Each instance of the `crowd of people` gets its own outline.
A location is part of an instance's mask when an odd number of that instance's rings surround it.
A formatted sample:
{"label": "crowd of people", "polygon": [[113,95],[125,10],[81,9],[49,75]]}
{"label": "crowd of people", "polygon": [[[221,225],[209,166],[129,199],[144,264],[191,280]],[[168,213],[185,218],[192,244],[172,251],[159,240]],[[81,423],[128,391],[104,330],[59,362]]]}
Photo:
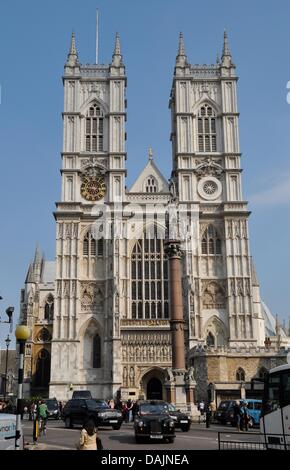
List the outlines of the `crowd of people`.
{"label": "crowd of people", "polygon": [[107,403],[110,408],[120,410],[122,413],[124,422],[128,423],[129,422],[133,422],[136,411],[137,404],[136,401],[132,401],[131,399],[126,400],[128,401],[114,400],[112,397]]}

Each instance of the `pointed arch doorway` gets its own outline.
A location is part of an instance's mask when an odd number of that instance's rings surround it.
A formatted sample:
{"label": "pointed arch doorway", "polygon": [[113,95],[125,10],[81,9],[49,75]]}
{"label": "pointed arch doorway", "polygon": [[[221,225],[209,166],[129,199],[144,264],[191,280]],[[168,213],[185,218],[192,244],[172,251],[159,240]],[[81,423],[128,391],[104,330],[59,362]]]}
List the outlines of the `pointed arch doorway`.
{"label": "pointed arch doorway", "polygon": [[163,398],[163,389],[161,381],[156,377],[153,377],[148,381],[147,386],[147,399],[151,399],[162,400]]}
{"label": "pointed arch doorway", "polygon": [[165,379],[166,381],[166,371],[161,368],[156,367],[146,371],[141,379],[140,385],[142,386],[140,391],[142,396],[146,399],[166,400]]}

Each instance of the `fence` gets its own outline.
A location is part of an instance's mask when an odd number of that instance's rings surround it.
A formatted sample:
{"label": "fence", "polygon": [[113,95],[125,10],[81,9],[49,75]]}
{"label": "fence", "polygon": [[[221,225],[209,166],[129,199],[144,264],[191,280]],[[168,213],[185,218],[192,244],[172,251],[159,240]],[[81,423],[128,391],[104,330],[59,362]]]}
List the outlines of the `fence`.
{"label": "fence", "polygon": [[258,450],[258,451],[269,450],[290,450],[290,436],[284,436],[280,434],[264,434],[249,432],[250,433],[244,432],[241,433],[237,432],[218,432],[218,446],[219,450],[249,450],[253,451]]}

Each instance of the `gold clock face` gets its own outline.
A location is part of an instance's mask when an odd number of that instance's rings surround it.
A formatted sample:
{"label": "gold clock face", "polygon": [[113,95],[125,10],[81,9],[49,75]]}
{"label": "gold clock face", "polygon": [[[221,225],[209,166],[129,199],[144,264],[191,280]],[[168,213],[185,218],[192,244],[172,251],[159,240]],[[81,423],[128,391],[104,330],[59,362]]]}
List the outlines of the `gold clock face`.
{"label": "gold clock face", "polygon": [[103,177],[99,176],[85,176],[83,179],[81,186],[81,194],[86,200],[91,201],[96,201],[100,200],[105,196],[106,192],[106,185]]}

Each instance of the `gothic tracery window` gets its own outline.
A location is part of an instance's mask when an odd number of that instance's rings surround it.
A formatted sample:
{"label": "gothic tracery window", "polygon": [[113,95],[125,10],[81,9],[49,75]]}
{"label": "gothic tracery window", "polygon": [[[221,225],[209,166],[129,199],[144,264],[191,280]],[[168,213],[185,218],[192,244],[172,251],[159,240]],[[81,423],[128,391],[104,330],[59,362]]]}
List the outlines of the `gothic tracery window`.
{"label": "gothic tracery window", "polygon": [[158,238],[157,230],[154,227],[154,236],[151,238],[146,238],[145,234],[134,246],[131,258],[131,280],[132,318],[139,319],[154,319],[169,318],[168,295],[168,262],[165,258],[164,254],[163,239]]}
{"label": "gothic tracery window", "polygon": [[198,148],[199,152],[217,152],[217,142],[216,119],[216,114],[213,108],[207,104],[204,104],[200,109],[198,115]]}
{"label": "gothic tracery window", "polygon": [[104,248],[104,239],[102,238],[95,240],[95,239],[90,231],[88,232],[87,232],[83,240],[83,256],[87,257],[102,256],[103,256]]}
{"label": "gothic tracery window", "polygon": [[201,245],[203,255],[221,255],[222,253],[222,247],[221,240],[217,231],[213,225],[209,225],[204,232],[202,238],[202,247]]}
{"label": "gothic tracery window", "polygon": [[93,104],[89,109],[86,116],[85,143],[86,141],[86,151],[90,151],[94,152],[103,151],[104,129],[104,118],[103,113],[101,109],[97,104]]}

